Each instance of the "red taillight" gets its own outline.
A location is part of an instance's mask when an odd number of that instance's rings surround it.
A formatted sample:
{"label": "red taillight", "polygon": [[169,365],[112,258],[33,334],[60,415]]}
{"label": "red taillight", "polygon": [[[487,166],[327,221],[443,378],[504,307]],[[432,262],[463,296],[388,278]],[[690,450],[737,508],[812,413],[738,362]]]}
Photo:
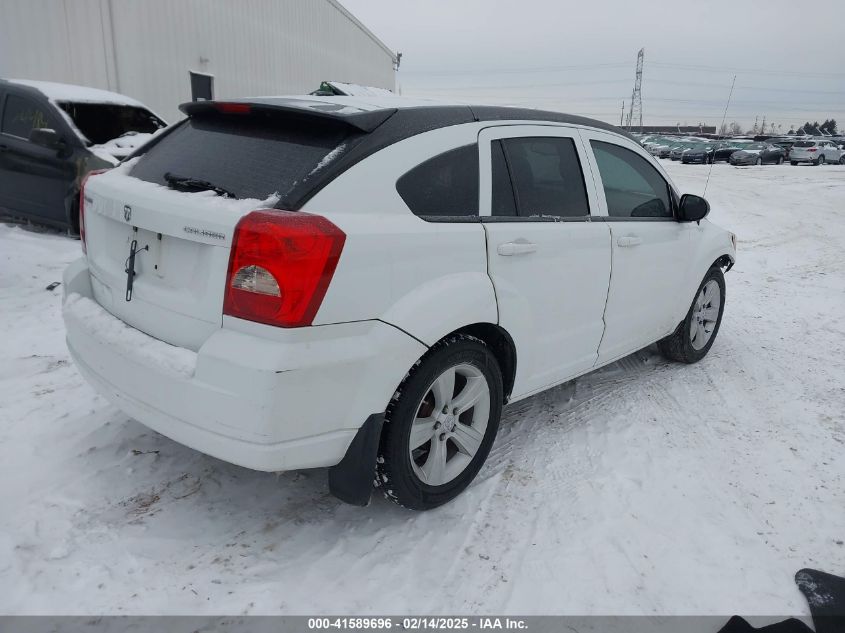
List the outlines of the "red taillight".
{"label": "red taillight", "polygon": [[282,327],[298,327],[310,325],[320,306],[336,268],[346,237],[341,230],[324,217],[300,212],[266,209],[251,212],[239,221],[234,234],[226,283],[223,311],[226,315]]}
{"label": "red taillight", "polygon": [[806,151],[811,152],[816,152],[817,150],[817,148],[810,148]]}
{"label": "red taillight", "polygon": [[108,170],[92,170],[83,177],[80,187],[78,210],[79,216],[79,230],[82,249],[83,253],[87,253],[87,248],[84,222],[85,194],[85,187],[89,178],[95,175],[100,174]]}
{"label": "red taillight", "polygon": [[246,103],[239,103],[219,102],[214,104],[214,107],[220,112],[226,114],[249,114],[251,111],[251,105]]}

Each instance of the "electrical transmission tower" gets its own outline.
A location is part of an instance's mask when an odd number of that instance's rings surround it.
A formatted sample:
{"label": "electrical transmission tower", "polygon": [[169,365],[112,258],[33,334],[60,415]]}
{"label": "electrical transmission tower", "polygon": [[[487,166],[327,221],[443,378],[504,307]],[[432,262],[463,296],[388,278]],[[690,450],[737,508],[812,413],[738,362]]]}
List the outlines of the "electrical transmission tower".
{"label": "electrical transmission tower", "polygon": [[630,107],[627,117],[626,124],[626,129],[631,132],[633,124],[637,121],[641,132],[642,130],[642,103],[641,92],[642,76],[644,56],[644,49],[640,49],[638,53],[637,60],[635,82],[631,100]]}

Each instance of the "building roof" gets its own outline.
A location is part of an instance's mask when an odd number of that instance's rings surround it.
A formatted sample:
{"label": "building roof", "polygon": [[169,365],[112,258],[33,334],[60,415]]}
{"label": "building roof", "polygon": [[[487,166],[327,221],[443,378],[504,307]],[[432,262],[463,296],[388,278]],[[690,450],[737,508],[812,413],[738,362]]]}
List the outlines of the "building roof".
{"label": "building roof", "polygon": [[348,19],[374,42],[390,55],[394,63],[398,62],[397,55],[371,31],[337,0],[327,0],[331,5]]}

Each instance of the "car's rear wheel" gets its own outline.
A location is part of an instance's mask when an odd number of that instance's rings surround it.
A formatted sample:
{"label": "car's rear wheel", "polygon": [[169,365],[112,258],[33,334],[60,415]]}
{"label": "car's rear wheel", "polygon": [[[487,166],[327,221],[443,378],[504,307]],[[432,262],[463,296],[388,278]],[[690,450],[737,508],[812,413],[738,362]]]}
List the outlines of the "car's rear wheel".
{"label": "car's rear wheel", "polygon": [[817,165],[821,165],[825,163],[825,159],[824,155],[820,155],[814,164]]}
{"label": "car's rear wheel", "polygon": [[845,154],[844,154],[840,157],[839,162],[839,164],[841,164],[845,165]]}
{"label": "car's rear wheel", "polygon": [[714,342],[720,326],[725,304],[725,287],[724,276],[720,268],[714,267],[708,271],[698,289],[694,300],[685,318],[671,335],[658,342],[659,351],[668,359],[680,362],[691,363],[699,361],[708,353]]}
{"label": "car's rear wheel", "polygon": [[397,390],[386,412],[377,465],[377,479],[387,497],[406,508],[426,511],[450,501],[463,491],[475,477],[486,459],[497,433],[503,402],[503,384],[501,372],[495,357],[484,342],[472,336],[458,334],[450,336],[433,347],[412,369]]}

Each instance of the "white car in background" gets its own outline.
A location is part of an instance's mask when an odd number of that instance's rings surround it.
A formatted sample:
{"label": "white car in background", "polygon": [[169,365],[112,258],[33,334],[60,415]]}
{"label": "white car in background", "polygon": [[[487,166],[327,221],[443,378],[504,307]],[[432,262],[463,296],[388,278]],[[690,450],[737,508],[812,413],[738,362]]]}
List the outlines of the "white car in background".
{"label": "white car in background", "polygon": [[477,475],[495,439],[503,406],[587,373],[653,343],[670,359],[688,363],[702,359],[714,343],[726,302],[723,270],[735,262],[735,236],[707,221],[708,203],[698,196],[679,193],[660,166],[633,138],[600,121],[530,109],[418,103],[399,98],[302,97],[183,104],[187,118],[153,139],[143,155],[89,180],[83,190],[84,255],[64,274],[66,341],[79,369],[96,389],[129,415],[174,440],[233,463],[265,472],[329,466],[329,489],[347,503],[367,504],[375,480],[389,498],[411,509],[431,509],[456,497]]}
{"label": "white car in background", "polygon": [[792,146],[789,152],[789,158],[790,162],[793,166],[802,163],[809,163],[816,165],[827,163],[840,163],[845,164],[845,150],[831,140],[819,139],[810,139],[806,140],[798,140]]}

